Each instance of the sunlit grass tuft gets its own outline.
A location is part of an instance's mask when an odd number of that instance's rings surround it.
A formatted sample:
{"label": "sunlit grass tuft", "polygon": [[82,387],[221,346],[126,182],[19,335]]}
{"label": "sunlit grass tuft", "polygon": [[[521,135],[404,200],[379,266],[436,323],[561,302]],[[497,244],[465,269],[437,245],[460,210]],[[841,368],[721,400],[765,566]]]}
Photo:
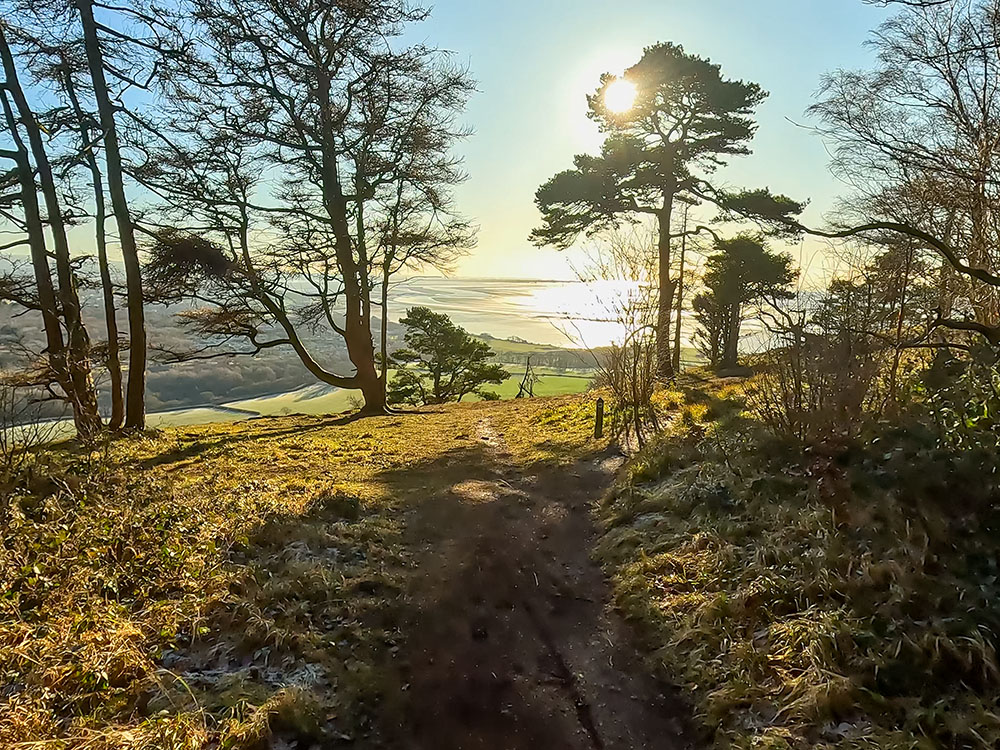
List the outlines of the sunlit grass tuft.
{"label": "sunlit grass tuft", "polygon": [[863,439],[802,447],[765,434],[726,394],[701,384],[674,402],[679,412],[669,429],[628,464],[617,486],[597,509],[603,532],[597,553],[614,577],[617,605],[638,625],[660,671],[697,697],[698,714],[721,748],[963,748],[1000,746],[1000,677],[996,652],[1000,611],[998,494],[995,476],[980,462],[977,470],[962,456],[932,449],[919,433],[902,429],[872,434]]}

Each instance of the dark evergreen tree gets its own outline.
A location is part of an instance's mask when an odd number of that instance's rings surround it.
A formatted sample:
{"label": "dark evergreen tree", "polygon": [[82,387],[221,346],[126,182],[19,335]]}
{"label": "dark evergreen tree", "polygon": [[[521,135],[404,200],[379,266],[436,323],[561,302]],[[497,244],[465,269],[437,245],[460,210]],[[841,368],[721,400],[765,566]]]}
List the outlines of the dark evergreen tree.
{"label": "dark evergreen tree", "polygon": [[703,280],[707,290],[695,300],[696,315],[701,329],[699,335],[702,341],[709,343],[706,352],[713,364],[727,369],[738,366],[738,346],[742,325],[749,307],[765,301],[791,297],[789,287],[797,276],[790,257],[769,251],[760,235],[740,235],[733,238],[717,241],[714,253],[707,258],[707,268]]}
{"label": "dark evergreen tree", "polygon": [[404,337],[408,347],[393,354],[389,363],[398,369],[389,386],[388,396],[391,403],[434,404],[461,401],[463,397],[474,393],[489,399],[491,394],[482,390],[483,385],[500,384],[510,375],[501,365],[489,362],[494,355],[488,344],[472,337],[463,329],[452,322],[447,315],[436,313],[425,307],[413,307],[401,321],[408,329]]}
{"label": "dark evergreen tree", "polygon": [[[672,227],[673,212],[678,202],[715,204],[730,218],[750,218],[787,227],[791,217],[801,212],[802,205],[786,197],[772,195],[767,189],[732,193],[713,185],[711,175],[731,156],[747,155],[755,130],[754,111],[767,95],[757,84],[723,78],[719,65],[686,52],[679,44],[662,43],[647,48],[639,62],[626,71],[621,79],[605,73],[596,92],[588,98],[590,114],[606,135],[600,156],[577,155],[574,168],[557,174],[536,191],[536,202],[543,216],[543,224],[531,234],[535,244],[569,247],[582,232],[592,233],[644,215],[654,217],[658,227],[658,257],[659,310],[657,324],[657,362],[660,377],[672,376],[670,320],[677,280],[671,276],[671,242],[687,232],[702,231],[697,227],[676,234]],[[608,92],[622,86],[634,86],[635,100],[628,108]]]}

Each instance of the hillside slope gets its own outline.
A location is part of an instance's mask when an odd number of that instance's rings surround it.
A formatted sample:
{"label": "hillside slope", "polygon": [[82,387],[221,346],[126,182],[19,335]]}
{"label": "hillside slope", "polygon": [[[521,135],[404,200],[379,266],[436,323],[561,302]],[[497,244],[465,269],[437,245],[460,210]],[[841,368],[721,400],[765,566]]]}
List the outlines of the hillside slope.
{"label": "hillside slope", "polygon": [[107,454],[56,453],[14,500],[9,545],[1,549],[0,666],[8,686],[0,703],[0,745],[7,747],[165,748],[366,747],[387,743],[430,748],[606,747],[685,746],[683,708],[645,672],[620,621],[605,606],[611,594],[588,555],[595,536],[588,512],[618,465],[606,442],[592,440],[593,402],[578,396],[427,408],[417,413],[354,421],[346,417],[272,418],[173,430],[116,443]]}
{"label": "hillside slope", "polygon": [[671,396],[680,413],[667,430],[629,463],[598,509],[603,534],[597,553],[614,579],[617,605],[639,629],[657,669],[682,685],[716,747],[782,750],[959,750],[1000,747],[1000,665],[996,653],[1000,628],[1000,485],[996,454],[987,449],[941,447],[927,426],[904,419],[872,424],[855,436],[827,435],[810,443],[776,435],[743,409],[747,383],[693,381]]}

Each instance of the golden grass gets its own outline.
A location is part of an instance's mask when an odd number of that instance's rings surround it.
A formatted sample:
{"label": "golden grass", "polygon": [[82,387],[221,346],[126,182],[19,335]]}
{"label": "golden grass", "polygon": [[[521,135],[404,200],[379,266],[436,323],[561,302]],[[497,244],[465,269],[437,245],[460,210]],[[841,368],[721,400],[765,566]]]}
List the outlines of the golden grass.
{"label": "golden grass", "polygon": [[858,441],[803,446],[769,437],[731,401],[739,391],[728,383],[723,393],[702,383],[666,397],[679,411],[669,430],[627,466],[618,485],[597,510],[604,533],[597,552],[614,578],[618,606],[638,625],[660,671],[695,696],[699,715],[719,747],[868,749],[1000,747],[1000,672],[996,652],[1000,612],[997,480],[980,458],[939,451],[918,431],[882,430]]}
{"label": "golden grass", "polygon": [[467,475],[468,462],[483,454],[482,431],[501,437],[517,462],[559,461],[593,448],[591,396],[432,407],[417,413],[353,421],[335,417],[274,418],[174,429],[120,441],[102,453],[82,454],[69,447],[39,458],[13,498],[11,519],[0,554],[0,748],[144,749],[251,748],[273,735],[318,742],[357,739],[372,731],[372,714],[386,690],[391,658],[401,637],[397,625],[415,555],[403,532],[412,507]]}

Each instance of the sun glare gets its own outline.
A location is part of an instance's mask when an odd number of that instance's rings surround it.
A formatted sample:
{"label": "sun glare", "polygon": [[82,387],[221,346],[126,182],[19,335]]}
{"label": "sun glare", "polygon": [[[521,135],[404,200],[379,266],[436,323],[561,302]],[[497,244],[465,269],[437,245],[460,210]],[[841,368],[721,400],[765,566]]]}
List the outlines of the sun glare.
{"label": "sun glare", "polygon": [[627,112],[632,108],[635,102],[637,91],[634,84],[624,79],[619,78],[610,83],[605,90],[604,98],[607,109],[613,113],[620,114]]}

